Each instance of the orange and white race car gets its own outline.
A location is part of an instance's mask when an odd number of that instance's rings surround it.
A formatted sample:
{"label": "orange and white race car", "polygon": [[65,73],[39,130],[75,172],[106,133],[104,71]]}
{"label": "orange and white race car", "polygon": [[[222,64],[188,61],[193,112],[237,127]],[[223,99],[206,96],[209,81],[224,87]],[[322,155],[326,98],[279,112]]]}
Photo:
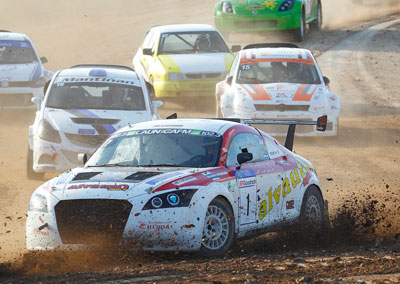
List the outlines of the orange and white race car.
{"label": "orange and white race car", "polygon": [[[317,132],[314,125],[303,125],[295,131],[297,136],[315,136],[319,135],[332,136],[337,135],[338,127],[338,118],[340,110],[340,98],[330,91],[328,78],[323,76],[313,55],[309,50],[299,48],[293,44],[255,44],[247,46],[237,54],[230,71],[225,80],[216,84],[217,117],[227,117],[232,118],[237,117],[251,119],[267,119],[300,120],[309,121],[314,120],[323,115],[327,115],[328,121],[326,132]],[[286,135],[286,129],[275,127],[268,127],[268,132],[275,136]]]}

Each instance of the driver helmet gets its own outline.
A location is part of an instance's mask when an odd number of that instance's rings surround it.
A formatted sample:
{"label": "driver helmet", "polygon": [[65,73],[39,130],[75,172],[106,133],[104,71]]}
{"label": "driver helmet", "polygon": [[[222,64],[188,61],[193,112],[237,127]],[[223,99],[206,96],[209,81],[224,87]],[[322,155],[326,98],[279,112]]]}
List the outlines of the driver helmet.
{"label": "driver helmet", "polygon": [[209,49],[211,45],[210,40],[210,36],[207,34],[202,34],[196,39],[195,46],[197,50],[205,50]]}
{"label": "driver helmet", "polygon": [[205,150],[205,154],[210,156],[214,156],[216,153],[218,148],[219,140],[215,138],[210,137],[206,137],[203,142],[202,146]]}

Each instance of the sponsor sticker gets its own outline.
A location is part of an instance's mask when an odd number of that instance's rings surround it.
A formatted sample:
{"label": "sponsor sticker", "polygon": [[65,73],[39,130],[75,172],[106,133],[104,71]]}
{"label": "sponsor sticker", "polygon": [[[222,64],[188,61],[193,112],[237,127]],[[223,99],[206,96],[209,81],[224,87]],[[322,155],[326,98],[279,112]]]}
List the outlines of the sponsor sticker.
{"label": "sponsor sticker", "polygon": [[129,185],[125,184],[80,184],[78,185],[72,185],[67,188],[68,190],[79,189],[106,189],[110,191],[125,191],[129,189]]}
{"label": "sponsor sticker", "polygon": [[198,180],[197,179],[196,177],[190,176],[191,177],[187,177],[174,182],[172,183],[175,185],[180,186],[187,183],[194,181]]}

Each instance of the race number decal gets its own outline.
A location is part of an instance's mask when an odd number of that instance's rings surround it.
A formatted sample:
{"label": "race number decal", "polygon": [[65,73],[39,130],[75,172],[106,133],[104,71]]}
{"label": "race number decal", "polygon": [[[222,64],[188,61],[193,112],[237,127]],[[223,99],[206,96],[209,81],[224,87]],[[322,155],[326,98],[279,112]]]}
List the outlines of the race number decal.
{"label": "race number decal", "polygon": [[256,222],[257,210],[257,196],[256,177],[255,173],[251,170],[240,170],[235,172],[235,177],[236,175],[239,191],[239,215],[240,225],[244,225],[254,223]]}

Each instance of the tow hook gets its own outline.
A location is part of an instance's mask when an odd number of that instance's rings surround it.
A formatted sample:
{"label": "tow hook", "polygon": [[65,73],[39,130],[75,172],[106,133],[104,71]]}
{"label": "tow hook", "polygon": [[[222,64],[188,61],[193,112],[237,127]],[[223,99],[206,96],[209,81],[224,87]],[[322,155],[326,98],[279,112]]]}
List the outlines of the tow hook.
{"label": "tow hook", "polygon": [[46,223],[44,224],[39,227],[38,228],[39,231],[44,230],[42,229],[48,228],[48,223]]}

